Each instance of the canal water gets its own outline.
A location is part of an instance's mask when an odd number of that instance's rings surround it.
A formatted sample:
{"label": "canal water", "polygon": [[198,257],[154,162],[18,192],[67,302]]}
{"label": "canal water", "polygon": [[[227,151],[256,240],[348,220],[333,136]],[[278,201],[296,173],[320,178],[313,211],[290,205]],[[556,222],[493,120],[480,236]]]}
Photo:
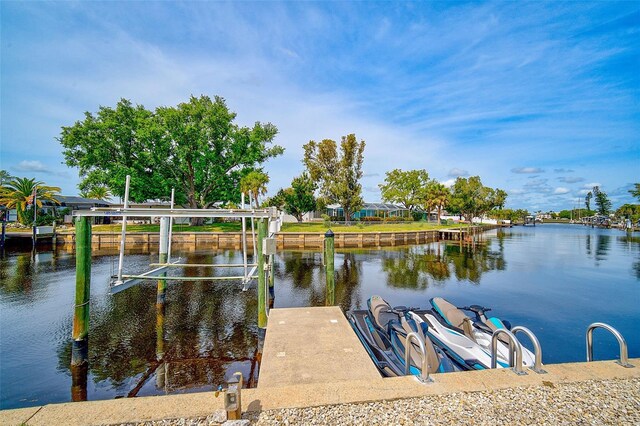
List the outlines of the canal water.
{"label": "canal water", "polygon": [[[117,261],[116,251],[94,251],[92,270],[89,364],[85,371],[70,371],[72,314],[74,300],[75,260],[74,253],[60,248],[55,251],[6,251],[0,262],[0,409],[15,408],[57,402],[205,391],[224,383],[236,371],[241,371],[253,387],[258,379],[258,357],[257,301],[255,286],[243,293],[239,282],[169,281],[165,305],[156,307],[156,283],[141,284],[114,296],[108,295],[108,281]],[[485,233],[477,244],[461,246],[452,241],[405,247],[338,251],[336,255],[336,302],[344,309],[365,308],[368,297],[379,294],[393,305],[427,306],[430,297],[441,296],[457,305],[480,304],[493,309],[492,314],[530,328],[538,337],[544,351],[544,363],[585,361],[585,330],[590,323],[600,321],[613,325],[627,338],[630,357],[640,357],[640,235],[628,236],[620,231],[575,226],[548,225],[520,227]],[[324,278],[321,254],[308,251],[279,252],[275,269],[275,307],[321,306],[325,303]],[[240,263],[242,254],[231,251],[190,251],[176,248],[184,263]],[[148,264],[157,261],[157,253],[130,251],[126,257],[125,272],[140,273],[150,269]],[[595,331],[595,359],[612,359],[618,356],[617,342],[603,331]],[[238,271],[205,268],[176,269],[170,274],[186,276],[232,275]]]}

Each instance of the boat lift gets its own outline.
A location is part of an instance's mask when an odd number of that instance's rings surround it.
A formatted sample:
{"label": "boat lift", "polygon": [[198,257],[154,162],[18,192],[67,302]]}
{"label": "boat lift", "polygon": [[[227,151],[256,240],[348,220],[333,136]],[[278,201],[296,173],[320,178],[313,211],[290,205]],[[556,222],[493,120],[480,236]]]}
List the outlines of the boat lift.
{"label": "boat lift", "polygon": [[[128,199],[130,182],[130,177],[127,175],[125,191],[124,208],[92,208],[88,210],[73,211],[73,217],[99,217],[122,218],[122,226],[117,275],[113,276],[110,282],[110,294],[115,294],[146,280],[156,279],[171,280],[197,280],[202,281],[241,280],[243,284],[243,292],[247,290],[251,281],[257,278],[256,271],[258,267],[257,244],[263,244],[263,254],[268,256],[268,264],[272,264],[275,251],[275,234],[280,231],[282,224],[282,216],[275,207],[263,209],[251,208],[245,208],[244,194],[242,194],[242,209],[175,209],[174,204],[175,193],[172,189],[170,208],[130,208]],[[242,222],[242,239],[243,263],[235,264],[196,264],[180,263],[179,259],[173,262],[171,260],[172,223],[174,218],[240,218]],[[160,262],[150,264],[153,269],[140,274],[124,274],[123,269],[125,248],[127,217],[146,217],[151,218],[160,217]],[[166,276],[167,269],[173,267],[186,267],[243,268],[243,274],[236,276],[220,276],[196,277]],[[256,242],[254,219],[268,219],[267,238],[260,242]],[[247,218],[251,223],[253,250],[253,262],[248,264],[247,226]],[[271,271],[267,266],[264,271]]]}

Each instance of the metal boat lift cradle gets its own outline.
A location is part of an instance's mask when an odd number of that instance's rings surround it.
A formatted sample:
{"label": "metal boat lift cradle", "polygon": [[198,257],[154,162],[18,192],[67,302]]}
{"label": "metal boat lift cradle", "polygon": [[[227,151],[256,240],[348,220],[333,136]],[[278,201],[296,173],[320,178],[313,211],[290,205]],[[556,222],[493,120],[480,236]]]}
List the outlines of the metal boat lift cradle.
{"label": "metal boat lift cradle", "polygon": [[[174,209],[174,193],[172,189],[171,207],[167,209],[161,208],[130,208],[128,198],[129,193],[130,177],[127,175],[125,192],[124,207],[120,208],[91,208],[90,210],[74,211],[72,216],[79,217],[99,217],[122,218],[122,226],[117,277],[110,282],[110,293],[115,294],[133,286],[145,280],[158,279],[161,275],[163,280],[197,280],[201,281],[242,280],[244,291],[252,280],[257,278],[256,271],[258,266],[256,248],[258,244],[263,244],[263,254],[268,255],[269,263],[273,262],[273,256],[275,252],[275,234],[280,230],[282,223],[282,216],[275,207],[260,209],[253,208],[245,209]],[[173,218],[194,218],[240,218],[243,224],[242,231],[243,263],[235,264],[194,264],[171,262],[171,235]],[[161,224],[160,241],[161,251],[166,250],[167,258],[166,262],[150,263],[155,268],[140,274],[123,274],[123,263],[125,247],[127,217],[134,217],[161,218]],[[165,276],[166,271],[172,267],[206,267],[243,268],[243,276],[220,276],[198,277]],[[253,232],[253,262],[249,264],[247,260],[247,247],[246,222],[247,218],[251,220],[251,227],[254,231],[254,219],[268,219],[268,233],[265,241],[258,242]],[[265,267],[265,273],[269,273],[270,267]],[[244,193],[241,201],[244,208]]]}

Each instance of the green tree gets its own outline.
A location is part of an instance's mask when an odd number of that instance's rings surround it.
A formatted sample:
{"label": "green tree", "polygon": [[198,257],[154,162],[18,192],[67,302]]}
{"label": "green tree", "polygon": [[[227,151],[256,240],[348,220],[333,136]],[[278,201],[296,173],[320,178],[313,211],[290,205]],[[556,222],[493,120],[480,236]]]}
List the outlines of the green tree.
{"label": "green tree", "polygon": [[281,208],[287,213],[294,216],[301,223],[305,213],[316,210],[317,205],[314,193],[316,189],[316,185],[307,173],[304,171],[302,175],[297,177],[292,180],[291,187],[282,189],[270,200],[269,205],[275,206]]}
{"label": "green tree", "polygon": [[87,190],[82,190],[79,194],[81,197],[99,200],[105,200],[109,199],[112,195],[108,187],[104,185],[96,185]]}
{"label": "green tree", "polygon": [[[130,200],[137,201],[152,199],[167,199],[171,188],[175,186],[177,203],[184,203],[190,208],[208,208],[216,202],[237,202],[240,197],[239,181],[242,177],[270,158],[281,154],[284,148],[270,144],[277,133],[276,127],[269,123],[264,125],[258,122],[252,128],[241,127],[234,123],[236,114],[230,111],[222,98],[216,96],[213,101],[207,96],[193,97],[175,107],[161,107],[152,112],[141,106],[133,106],[130,101],[122,99],[115,108],[101,107],[96,115],[85,113],[85,120],[63,128],[60,140],[67,165],[79,168],[83,188],[105,184],[116,196],[123,197],[125,176],[131,174]],[[194,219],[191,224],[202,224],[202,219]]]}
{"label": "green tree", "polygon": [[253,170],[241,178],[240,183],[240,188],[243,193],[248,195],[250,193],[253,195],[256,208],[260,205],[259,202],[259,195],[265,195],[267,192],[267,185],[269,182],[269,176],[261,171],[257,170]]}
{"label": "green tree", "polygon": [[336,141],[326,139],[319,143],[312,140],[303,146],[305,152],[303,161],[312,180],[318,184],[321,197],[325,199],[320,202],[338,203],[343,208],[346,222],[350,220],[351,214],[361,209],[363,204],[362,194],[362,187],[359,181],[362,177],[362,167],[365,144],[363,140],[358,143],[355,134],[351,134],[342,137],[340,148],[340,154],[338,154]]}
{"label": "green tree", "polygon": [[81,179],[80,190],[88,192],[95,185],[105,185],[113,190],[114,195],[124,198],[126,174],[131,176],[130,200],[141,202],[150,199],[159,199],[165,197],[170,189],[165,177],[165,170],[160,170],[155,166],[153,155],[154,144],[158,141],[160,131],[156,128],[156,135],[152,131],[153,113],[140,105],[134,106],[129,100],[121,99],[114,108],[100,107],[96,115],[85,111],[85,118],[68,127],[63,127],[59,140],[62,145],[66,164],[71,167],[78,167]]}
{"label": "green tree", "polygon": [[600,215],[608,215],[612,208],[612,204],[608,197],[606,193],[600,190],[598,186],[595,186],[592,191],[594,195],[594,200],[597,207],[597,210]]}
{"label": "green tree", "polygon": [[635,183],[634,185],[634,189],[629,190],[629,193],[640,201],[640,183]]}
{"label": "green tree", "polygon": [[634,222],[640,219],[640,204],[624,204],[616,210],[615,215],[619,218],[629,218]]}
{"label": "green tree", "polygon": [[590,204],[592,197],[593,199],[593,194],[590,190],[585,196],[585,206],[587,210],[587,211],[589,215],[591,211]]}
{"label": "green tree", "polygon": [[386,172],[385,183],[378,185],[381,190],[382,201],[401,204],[405,209],[413,210],[422,203],[423,188],[429,183],[429,177],[427,171],[423,169],[419,170],[412,170],[404,171],[400,169],[395,169],[389,172]]}
{"label": "green tree", "polygon": [[28,224],[32,218],[26,216],[27,205],[33,203],[34,188],[36,195],[36,208],[42,208],[43,201],[48,201],[59,204],[54,195],[60,192],[60,188],[46,185],[41,181],[37,181],[33,178],[14,178],[13,180],[5,184],[0,187],[0,203],[9,209],[16,209],[18,220],[20,224]]}
{"label": "green tree", "polygon": [[449,206],[449,210],[455,213],[462,215],[468,222],[472,222],[473,217],[481,217],[490,211],[495,208],[503,208],[507,195],[505,191],[484,186],[478,176],[467,178],[458,177],[451,189],[452,193]]}

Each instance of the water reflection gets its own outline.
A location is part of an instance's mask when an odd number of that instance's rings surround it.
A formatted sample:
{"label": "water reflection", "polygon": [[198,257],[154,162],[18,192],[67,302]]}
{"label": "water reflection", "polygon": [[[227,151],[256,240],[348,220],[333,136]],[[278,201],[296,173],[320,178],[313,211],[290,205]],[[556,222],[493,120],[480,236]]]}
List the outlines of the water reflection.
{"label": "water reflection", "polygon": [[453,275],[459,281],[466,280],[479,285],[483,273],[494,270],[503,270],[507,267],[504,257],[504,247],[502,240],[504,236],[498,239],[498,250],[491,250],[491,245],[487,243],[469,245],[449,244],[437,244],[426,246],[408,247],[392,252],[382,252],[382,269],[387,275],[387,284],[392,287],[401,288],[410,288],[420,290],[444,285]]}
{"label": "water reflection", "polygon": [[[77,368],[69,367],[75,263],[73,253],[59,250],[54,253],[12,253],[0,260],[0,308],[2,316],[0,389],[3,409],[54,402],[209,390],[225,381],[236,371],[241,371],[250,386],[255,385],[258,373],[259,344],[255,285],[244,293],[240,282],[168,281],[164,298],[154,281],[113,296],[106,295],[106,284],[117,248],[94,251],[89,342],[89,363]],[[335,256],[335,302],[344,310],[363,307],[371,294],[380,294],[391,302],[410,305],[413,300],[439,295],[466,303],[485,301],[505,315],[531,327],[545,347],[554,348],[546,354],[550,362],[581,360],[585,355],[575,342],[582,342],[585,322],[606,320],[619,327],[630,344],[630,355],[637,353],[637,309],[635,303],[640,275],[640,237],[612,233],[541,227],[500,232],[469,245],[452,242],[373,250],[339,250]],[[320,252],[278,252],[275,265],[276,307],[325,306],[325,277]],[[241,255],[232,251],[184,251],[181,263],[240,263]],[[236,268],[183,268],[173,269],[170,274],[192,277],[239,274]],[[127,272],[142,272],[158,256],[143,249],[129,252]],[[593,279],[594,262],[606,280]],[[26,343],[25,356],[9,349]],[[562,327],[562,338],[549,331]],[[611,356],[617,356],[615,341]],[[502,274],[489,274],[493,271],[507,271]]]}
{"label": "water reflection", "polygon": [[[223,383],[228,375],[229,365],[233,363],[233,371],[241,370],[248,381],[254,382],[257,370],[253,364],[257,345],[257,333],[256,328],[257,306],[254,293],[241,291],[237,283],[183,281],[169,284],[164,298],[153,285],[139,285],[110,297],[104,305],[92,306],[89,339],[89,360],[88,371],[94,383],[114,389],[118,396],[135,396],[140,390],[153,384],[155,390],[150,393],[164,393],[182,390],[211,388]],[[70,346],[65,340],[60,346],[58,351],[59,369],[69,372]],[[211,275],[214,268],[183,268],[178,273],[185,276],[200,276]],[[210,254],[189,254],[185,263],[211,263],[215,256]],[[72,393],[78,393],[74,383]],[[218,258],[218,263],[228,263]]]}

